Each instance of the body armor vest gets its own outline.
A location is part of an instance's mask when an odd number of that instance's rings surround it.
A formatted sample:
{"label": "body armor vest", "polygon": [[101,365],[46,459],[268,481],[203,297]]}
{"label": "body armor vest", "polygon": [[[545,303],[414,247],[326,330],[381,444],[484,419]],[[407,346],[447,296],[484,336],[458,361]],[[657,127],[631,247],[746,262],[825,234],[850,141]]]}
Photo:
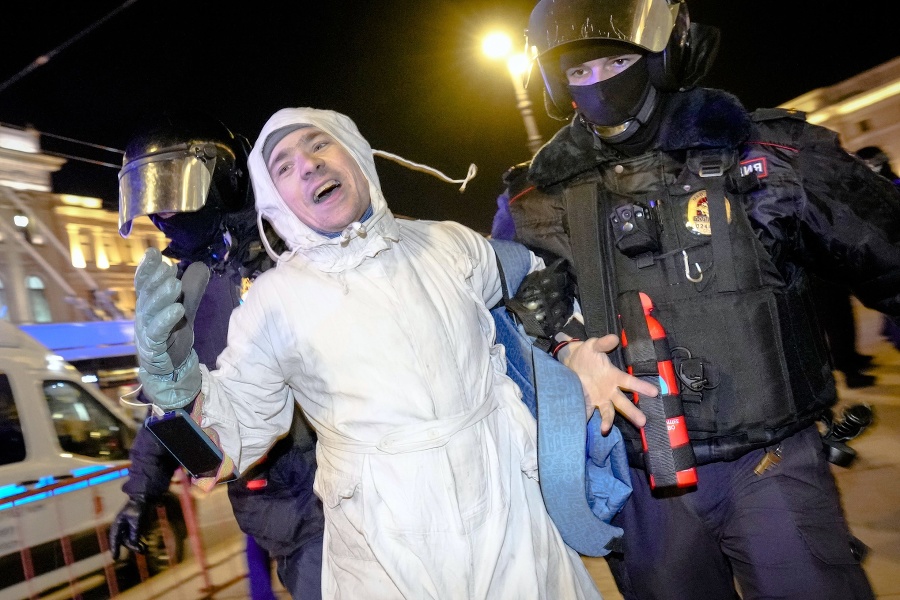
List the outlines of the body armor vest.
{"label": "body armor vest", "polygon": [[[567,228],[588,334],[593,336],[639,327],[623,321],[624,296],[644,292],[655,305],[653,314],[667,333],[671,357],[676,373],[680,390],[689,436],[698,464],[734,459],[752,449],[768,446],[814,422],[836,399],[830,362],[807,290],[806,277],[794,273],[789,281],[772,258],[773,248],[755,232],[748,214],[762,195],[784,198],[803,193],[788,150],[772,145],[747,144],[738,149],[654,153],[600,166],[593,176],[565,189]],[[640,432],[619,415],[616,422],[626,440],[631,465],[642,466]]]}

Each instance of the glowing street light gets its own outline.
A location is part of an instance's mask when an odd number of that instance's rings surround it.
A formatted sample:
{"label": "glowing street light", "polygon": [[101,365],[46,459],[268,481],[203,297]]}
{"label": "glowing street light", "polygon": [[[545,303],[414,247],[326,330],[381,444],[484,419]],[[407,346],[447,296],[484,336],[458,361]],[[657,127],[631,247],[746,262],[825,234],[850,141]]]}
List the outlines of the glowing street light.
{"label": "glowing street light", "polygon": [[522,116],[527,135],[529,149],[532,154],[536,153],[543,143],[534,115],[531,102],[524,87],[523,78],[529,67],[529,60],[523,53],[512,53],[512,42],[507,34],[496,32],[488,35],[483,40],[482,49],[489,58],[496,59],[506,59],[507,67],[511,77],[515,91],[517,102],[517,106]]}

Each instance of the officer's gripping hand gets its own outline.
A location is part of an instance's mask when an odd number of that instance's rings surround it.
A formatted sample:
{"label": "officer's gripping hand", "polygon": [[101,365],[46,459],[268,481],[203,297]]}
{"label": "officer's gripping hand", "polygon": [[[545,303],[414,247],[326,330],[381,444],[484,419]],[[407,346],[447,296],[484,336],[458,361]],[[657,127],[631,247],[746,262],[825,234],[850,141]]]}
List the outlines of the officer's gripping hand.
{"label": "officer's gripping hand", "polygon": [[193,314],[186,314],[186,307],[190,307],[194,314],[209,276],[208,269],[200,263],[184,283],[189,295],[182,304],[179,300],[183,285],[176,277],[176,268],[163,262],[159,249],[149,248],[136,272],[135,285],[137,300],[135,315],[135,341],[139,364],[139,376],[144,392],[156,405],[165,410],[180,408],[190,403],[200,391],[201,379],[197,355],[193,348]]}
{"label": "officer's gripping hand", "polygon": [[132,496],[116,516],[110,527],[108,538],[113,560],[118,560],[123,546],[133,552],[144,554],[148,550],[144,539],[149,530],[152,520],[153,502],[148,502],[144,496]]}
{"label": "officer's gripping hand", "polygon": [[618,346],[618,336],[611,334],[598,338],[591,338],[584,342],[572,342],[565,347],[558,356],[561,361],[578,375],[584,391],[587,416],[589,419],[595,409],[599,410],[601,418],[601,432],[605,434],[611,430],[616,410],[637,427],[643,427],[646,421],[645,415],[621,390],[627,390],[654,397],[660,393],[656,387],[615,367],[610,360],[607,354]]}

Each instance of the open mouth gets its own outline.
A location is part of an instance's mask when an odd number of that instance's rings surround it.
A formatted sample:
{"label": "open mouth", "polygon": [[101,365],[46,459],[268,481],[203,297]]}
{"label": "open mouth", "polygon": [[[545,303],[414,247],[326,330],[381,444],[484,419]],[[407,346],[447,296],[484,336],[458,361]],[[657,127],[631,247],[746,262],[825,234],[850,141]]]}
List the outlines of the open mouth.
{"label": "open mouth", "polygon": [[314,194],[314,203],[318,204],[328,199],[335,191],[341,187],[341,184],[335,180],[331,180],[318,187]]}

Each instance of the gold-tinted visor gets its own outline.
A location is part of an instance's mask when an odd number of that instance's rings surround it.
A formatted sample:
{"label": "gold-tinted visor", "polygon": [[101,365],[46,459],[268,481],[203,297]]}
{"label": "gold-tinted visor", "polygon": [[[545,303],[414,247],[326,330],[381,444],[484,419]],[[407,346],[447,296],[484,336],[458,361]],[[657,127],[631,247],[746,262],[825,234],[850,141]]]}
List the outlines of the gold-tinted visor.
{"label": "gold-tinted visor", "polygon": [[585,40],[605,40],[630,43],[653,53],[662,51],[666,47],[680,8],[680,3],[669,4],[666,0],[573,0],[563,3],[549,1],[541,2],[532,14],[527,34],[529,50],[533,58],[567,43]]}
{"label": "gold-tinted visor", "polygon": [[130,162],[119,173],[119,232],[124,238],[130,234],[133,220],[139,216],[170,212],[192,212],[204,207],[217,159],[184,149],[156,154]]}

